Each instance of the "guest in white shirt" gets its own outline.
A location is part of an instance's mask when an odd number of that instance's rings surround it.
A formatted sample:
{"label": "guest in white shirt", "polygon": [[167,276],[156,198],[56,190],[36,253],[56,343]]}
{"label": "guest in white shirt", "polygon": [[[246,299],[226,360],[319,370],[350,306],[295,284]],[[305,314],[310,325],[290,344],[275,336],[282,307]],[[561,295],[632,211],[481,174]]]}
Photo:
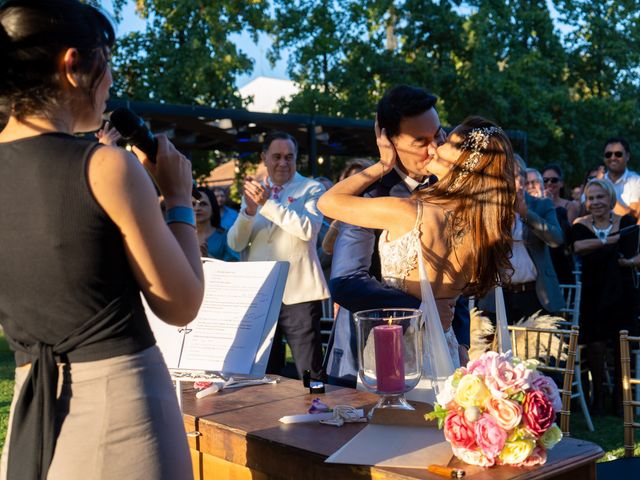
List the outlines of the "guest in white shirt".
{"label": "guest in white shirt", "polygon": [[621,137],[612,137],[605,142],[604,153],[604,162],[607,168],[607,172],[604,178],[613,184],[617,199],[617,204],[613,212],[620,215],[631,213],[637,220],[640,216],[640,176],[636,173],[628,169],[628,164],[630,157],[630,150],[628,141]]}
{"label": "guest in white shirt", "polygon": [[228,233],[228,244],[234,250],[241,252],[242,260],[255,261],[275,260],[289,262],[289,271],[275,336],[267,368],[267,372],[280,374],[284,363],[283,334],[290,346],[298,374],[301,378],[304,370],[310,370],[312,379],[323,379],[320,322],[322,314],[322,300],[328,298],[329,294],[316,251],[316,243],[323,217],[316,207],[318,199],[326,190],[320,183],[296,173],[297,141],[290,135],[283,132],[274,132],[266,136],[261,157],[267,167],[268,177],[263,184],[249,177],[245,181],[241,209],[237,219]]}

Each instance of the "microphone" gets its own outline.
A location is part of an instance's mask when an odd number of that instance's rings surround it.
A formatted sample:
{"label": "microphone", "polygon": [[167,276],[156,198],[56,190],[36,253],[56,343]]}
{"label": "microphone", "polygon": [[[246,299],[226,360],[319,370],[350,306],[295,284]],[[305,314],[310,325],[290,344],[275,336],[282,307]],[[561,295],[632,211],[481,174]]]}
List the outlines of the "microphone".
{"label": "microphone", "polygon": [[[128,143],[135,146],[145,153],[145,154],[152,163],[156,163],[158,144],[157,140],[151,131],[147,127],[142,118],[137,115],[130,109],[123,107],[119,107],[112,112],[110,118],[110,122]],[[192,190],[192,196],[197,199],[201,199],[201,192],[198,191],[194,179]]]}

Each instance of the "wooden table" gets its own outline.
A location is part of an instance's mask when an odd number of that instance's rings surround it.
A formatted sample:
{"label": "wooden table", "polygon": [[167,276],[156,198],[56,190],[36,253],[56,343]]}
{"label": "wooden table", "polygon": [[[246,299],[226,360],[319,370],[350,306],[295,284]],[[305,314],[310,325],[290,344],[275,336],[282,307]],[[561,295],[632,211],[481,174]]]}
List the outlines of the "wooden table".
{"label": "wooden table", "polygon": [[[277,420],[282,416],[306,412],[313,398],[299,381],[284,379],[278,385],[262,385],[228,390],[200,399],[195,399],[195,390],[183,387],[182,402],[184,420],[189,439],[195,475],[197,480],[244,479],[258,480],[267,479],[325,480],[344,479],[430,479],[437,480],[442,478],[420,469],[401,469],[332,464],[327,464],[323,461],[359,432],[366,424],[347,424],[340,428],[318,424],[282,424]],[[566,438],[548,453],[548,461],[543,467],[519,468],[504,466],[485,469],[464,464],[454,458],[450,465],[464,468],[468,480],[532,479],[553,479],[580,480],[596,479],[595,461],[603,455],[601,448],[590,442],[572,438]],[[320,395],[328,405],[347,404],[358,407],[372,406],[378,398],[374,395],[349,389],[328,386],[326,395]]]}

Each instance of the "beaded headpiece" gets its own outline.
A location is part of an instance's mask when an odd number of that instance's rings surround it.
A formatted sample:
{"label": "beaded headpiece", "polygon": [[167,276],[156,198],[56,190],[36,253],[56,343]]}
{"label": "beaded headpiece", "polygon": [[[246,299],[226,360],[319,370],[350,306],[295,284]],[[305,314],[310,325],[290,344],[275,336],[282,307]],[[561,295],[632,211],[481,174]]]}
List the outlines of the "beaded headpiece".
{"label": "beaded headpiece", "polygon": [[471,151],[470,155],[465,161],[460,168],[460,172],[451,185],[447,189],[447,191],[452,191],[457,189],[462,180],[472,172],[479,162],[482,156],[482,151],[488,147],[489,141],[491,135],[502,131],[499,127],[491,126],[492,127],[473,128],[461,146],[462,151]]}

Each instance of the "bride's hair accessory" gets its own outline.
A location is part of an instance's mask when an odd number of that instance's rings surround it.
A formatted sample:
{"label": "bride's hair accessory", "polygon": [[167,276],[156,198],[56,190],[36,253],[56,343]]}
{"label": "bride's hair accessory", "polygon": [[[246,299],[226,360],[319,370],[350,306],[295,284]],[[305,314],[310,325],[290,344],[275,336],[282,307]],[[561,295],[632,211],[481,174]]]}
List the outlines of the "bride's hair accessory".
{"label": "bride's hair accessory", "polygon": [[447,189],[449,192],[457,189],[464,178],[469,175],[478,164],[482,155],[482,151],[488,147],[490,136],[502,131],[499,127],[491,126],[492,127],[473,128],[460,147],[464,151],[472,151],[461,167],[459,173],[453,182]]}

